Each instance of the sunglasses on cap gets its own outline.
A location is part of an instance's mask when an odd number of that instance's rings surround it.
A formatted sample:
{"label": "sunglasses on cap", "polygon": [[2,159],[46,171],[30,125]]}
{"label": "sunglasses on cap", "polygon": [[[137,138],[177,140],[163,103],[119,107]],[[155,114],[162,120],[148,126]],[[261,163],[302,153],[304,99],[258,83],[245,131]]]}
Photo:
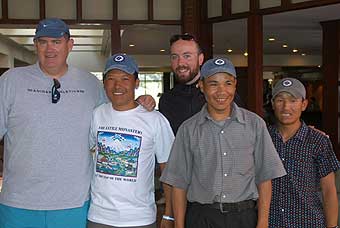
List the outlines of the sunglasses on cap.
{"label": "sunglasses on cap", "polygon": [[179,40],[194,41],[197,43],[198,43],[197,39],[192,35],[188,33],[183,33],[185,34],[179,34],[173,35],[170,39],[170,45],[171,45],[175,42]]}
{"label": "sunglasses on cap", "polygon": [[53,79],[53,83],[54,83],[51,90],[52,98],[52,103],[54,103],[54,104],[58,102],[60,99],[60,92],[58,90],[61,86],[59,81],[57,79]]}

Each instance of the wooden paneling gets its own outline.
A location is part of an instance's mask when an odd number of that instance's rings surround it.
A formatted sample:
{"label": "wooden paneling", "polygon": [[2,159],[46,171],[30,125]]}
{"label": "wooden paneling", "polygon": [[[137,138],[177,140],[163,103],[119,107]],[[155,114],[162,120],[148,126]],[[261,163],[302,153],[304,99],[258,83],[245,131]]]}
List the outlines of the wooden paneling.
{"label": "wooden paneling", "polygon": [[[338,83],[340,71],[339,72],[340,62],[340,21],[332,21],[330,22],[325,22],[321,23],[323,31],[323,62],[322,67],[324,87],[323,99],[323,128],[325,132],[329,135],[334,147],[337,148],[338,142]],[[340,152],[337,150],[337,156],[340,160]]]}
{"label": "wooden paneling", "polygon": [[263,55],[263,35],[262,16],[253,14],[248,17],[248,95],[248,99],[247,106],[248,104],[248,109],[256,113],[261,116],[263,116]]}

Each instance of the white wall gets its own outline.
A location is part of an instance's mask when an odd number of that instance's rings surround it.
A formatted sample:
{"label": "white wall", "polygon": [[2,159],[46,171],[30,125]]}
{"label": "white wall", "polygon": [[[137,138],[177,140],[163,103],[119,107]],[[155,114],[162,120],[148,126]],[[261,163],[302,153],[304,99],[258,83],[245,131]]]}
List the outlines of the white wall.
{"label": "white wall", "polygon": [[99,72],[103,71],[105,65],[106,59],[100,52],[71,52],[68,58],[68,63],[71,65],[81,68],[90,72]]}
{"label": "white wall", "polygon": [[32,64],[36,62],[36,55],[32,52],[20,46],[13,41],[8,38],[1,35],[0,36],[0,67],[3,68],[10,68],[14,67],[14,59],[17,59],[21,61],[25,62],[29,64]]}
{"label": "white wall", "polygon": [[[264,66],[317,66],[322,64],[322,60],[321,56],[303,56],[297,55],[293,56],[279,55],[267,55],[263,57]],[[71,52],[68,62],[72,65],[82,68],[88,71],[95,72],[99,72],[103,71],[107,57],[105,57],[98,52],[94,53],[78,52]],[[137,62],[139,67],[162,68],[167,67],[165,68],[170,68],[170,60],[168,55],[133,55]],[[240,55],[219,55],[220,57],[224,57],[228,58],[233,62],[235,66],[247,66],[247,57]]]}

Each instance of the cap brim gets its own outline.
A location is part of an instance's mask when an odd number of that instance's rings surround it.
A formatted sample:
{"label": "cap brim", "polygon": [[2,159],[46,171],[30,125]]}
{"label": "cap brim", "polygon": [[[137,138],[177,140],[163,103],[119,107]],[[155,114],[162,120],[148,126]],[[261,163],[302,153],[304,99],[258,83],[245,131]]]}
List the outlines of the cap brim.
{"label": "cap brim", "polygon": [[69,37],[69,34],[64,31],[47,31],[42,30],[42,31],[37,32],[35,36],[34,35],[34,39],[41,38],[39,37],[44,37],[59,38],[65,36],[63,35],[68,35]]}
{"label": "cap brim", "polygon": [[299,92],[295,90],[289,89],[290,90],[286,89],[282,89],[278,91],[273,94],[272,95],[273,100],[279,93],[284,92],[291,94],[293,97],[298,99],[301,98],[305,99],[303,95]]}
{"label": "cap brim", "polygon": [[114,69],[120,70],[128,74],[133,75],[134,75],[135,71],[131,69],[130,69],[124,65],[114,65],[106,69],[105,70],[103,73],[105,75],[110,71]]}
{"label": "cap brim", "polygon": [[234,77],[236,78],[236,76],[235,72],[234,72],[227,70],[226,69],[221,67],[222,68],[215,68],[209,71],[204,75],[203,76],[201,71],[201,79],[207,78],[215,74],[220,73],[225,73],[229,74]]}

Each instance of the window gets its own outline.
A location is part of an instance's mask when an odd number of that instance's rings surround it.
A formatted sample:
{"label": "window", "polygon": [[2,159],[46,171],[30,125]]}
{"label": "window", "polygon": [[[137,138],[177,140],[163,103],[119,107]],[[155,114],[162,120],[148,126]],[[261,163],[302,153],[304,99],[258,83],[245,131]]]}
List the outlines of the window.
{"label": "window", "polygon": [[145,95],[147,94],[152,96],[156,101],[156,108],[158,107],[159,99],[163,91],[163,83],[162,79],[163,77],[163,73],[161,72],[140,72],[139,74],[139,78],[140,82],[139,87],[136,91],[135,96],[137,97],[141,95]]}
{"label": "window", "polygon": [[[156,103],[156,108],[158,108],[158,105],[160,96],[163,92],[163,73],[161,72],[140,72],[139,74],[139,78],[140,82],[139,87],[135,92],[135,96],[136,98],[140,96],[141,95],[150,95],[155,99]],[[102,72],[90,72],[93,74],[101,81],[102,81]]]}

